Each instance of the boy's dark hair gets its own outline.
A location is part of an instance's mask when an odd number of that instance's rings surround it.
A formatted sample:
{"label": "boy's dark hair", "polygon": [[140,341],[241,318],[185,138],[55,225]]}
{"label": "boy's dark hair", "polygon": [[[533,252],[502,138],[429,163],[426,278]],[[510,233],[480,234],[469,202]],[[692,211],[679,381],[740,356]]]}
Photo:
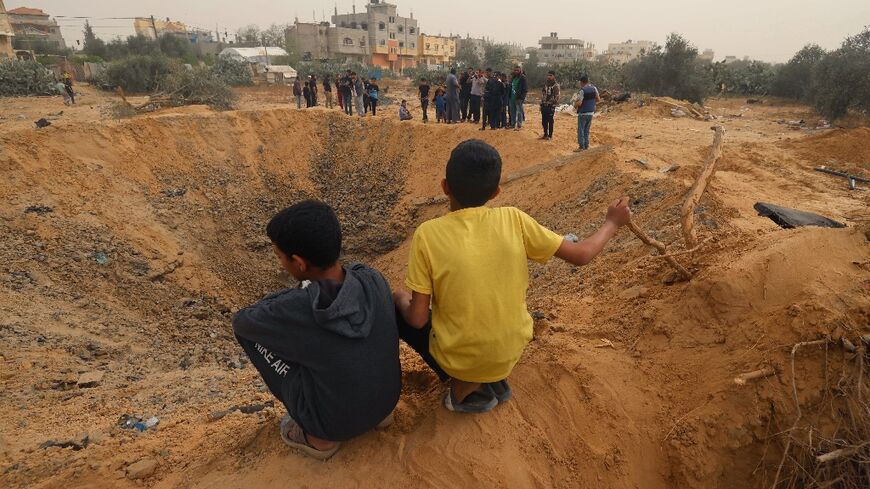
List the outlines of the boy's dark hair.
{"label": "boy's dark hair", "polygon": [[548,73],[548,75],[552,75],[554,76],[556,75],[555,71],[551,70],[549,70]]}
{"label": "boy's dark hair", "polygon": [[580,76],[580,81],[584,83],[588,83],[589,80],[588,75],[584,74]]}
{"label": "boy's dark hair", "polygon": [[452,152],[447,164],[446,175],[447,184],[452,195],[462,207],[478,207],[484,205],[496,191],[499,185],[501,175],[502,161],[497,150],[482,140],[472,139],[460,143]]}
{"label": "boy's dark hair", "polygon": [[295,255],[305,259],[313,265],[320,268],[327,268],[337,263],[341,250],[342,236],[341,229],[337,216],[331,207],[323,202],[312,200],[307,200],[298,203],[279,212],[271,219],[266,228],[267,235],[270,239],[288,258]]}

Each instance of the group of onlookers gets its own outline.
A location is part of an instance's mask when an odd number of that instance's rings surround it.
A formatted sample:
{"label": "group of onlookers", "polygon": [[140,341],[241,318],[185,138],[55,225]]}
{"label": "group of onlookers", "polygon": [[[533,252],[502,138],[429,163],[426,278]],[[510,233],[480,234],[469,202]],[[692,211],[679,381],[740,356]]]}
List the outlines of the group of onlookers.
{"label": "group of onlookers", "polygon": [[[523,128],[525,121],[524,105],[529,91],[527,78],[521,67],[517,66],[510,73],[494,72],[491,68],[483,69],[468,68],[458,76],[455,68],[451,69],[444,83],[432,86],[427,78],[422,78],[417,88],[422,111],[422,122],[428,122],[430,101],[434,105],[436,121],[449,124],[462,123],[481,123],[480,130],[512,129],[518,131]],[[350,69],[345,74],[336,76],[334,83],[327,74],[322,82],[327,108],[333,108],[332,95],[333,87],[337,93],[338,104],[347,114],[352,116],[355,108],[358,116],[376,115],[380,92],[376,78],[363,79]],[[577,136],[578,146],[577,151],[588,149],[591,124],[600,95],[596,87],[590,83],[587,75],[580,77],[579,90],[572,96],[571,103],[578,116]],[[555,122],[555,114],[560,103],[561,88],[553,71],[549,71],[545,83],[541,90],[540,107],[543,135],[538,139],[547,140],[552,139]],[[302,108],[303,99],[307,107],[318,106],[318,83],[314,74],[305,77],[304,83],[298,78],[294,81],[293,92],[296,99],[297,108]],[[405,100],[402,100],[399,109],[400,120],[405,121],[413,118]]]}
{"label": "group of onlookers", "polygon": [[[370,112],[374,117],[377,113],[377,108],[380,95],[380,88],[375,78],[363,79],[351,70],[347,70],[346,74],[336,76],[334,82],[328,74],[322,79],[322,87],[326,97],[325,104],[326,108],[333,109],[333,88],[337,93],[337,102],[340,108],[348,115],[353,115],[355,109],[359,116],[364,116]],[[318,84],[315,74],[306,76],[303,82],[298,76],[293,82],[293,94],[295,98],[297,108],[301,108],[304,100],[306,109],[318,105]]]}

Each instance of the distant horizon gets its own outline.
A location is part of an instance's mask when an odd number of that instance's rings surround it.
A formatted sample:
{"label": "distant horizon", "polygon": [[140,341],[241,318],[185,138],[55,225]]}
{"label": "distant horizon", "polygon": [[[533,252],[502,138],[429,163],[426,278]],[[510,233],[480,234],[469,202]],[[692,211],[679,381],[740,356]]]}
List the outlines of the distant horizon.
{"label": "distant horizon", "polygon": [[[858,34],[870,21],[870,0],[837,0],[836,7],[820,10],[816,4],[806,1],[769,0],[765,2],[734,0],[725,8],[718,1],[662,0],[654,5],[636,0],[627,0],[618,5],[587,5],[567,0],[551,0],[545,12],[559,12],[555,18],[544,20],[543,9],[529,9],[527,3],[512,0],[499,3],[497,12],[492,11],[492,4],[445,0],[437,4],[415,0],[392,0],[401,16],[412,16],[420,22],[421,32],[433,35],[456,35],[490,39],[494,42],[520,44],[526,47],[538,47],[538,40],[553,31],[563,38],[578,38],[595,45],[596,53],[604,53],[608,44],[636,40],[647,40],[663,45],[670,32],[680,33],[701,52],[712,48],[717,62],[728,56],[778,63],[787,61],[806,44],[815,43],[828,50],[837,49],[846,37]],[[7,9],[26,7],[42,9],[58,21],[68,46],[78,49],[86,16],[98,37],[107,41],[135,34],[131,17],[170,18],[196,28],[233,35],[240,28],[253,23],[264,29],[273,24],[292,24],[297,16],[301,22],[329,20],[336,5],[340,13],[351,12],[353,0],[298,0],[289,5],[263,0],[250,0],[242,4],[217,5],[205,0],[170,1],[166,0],[143,0],[135,4],[106,0],[80,0],[72,4],[61,0],[28,1],[6,0]],[[358,12],[365,10],[366,0],[355,3]]]}

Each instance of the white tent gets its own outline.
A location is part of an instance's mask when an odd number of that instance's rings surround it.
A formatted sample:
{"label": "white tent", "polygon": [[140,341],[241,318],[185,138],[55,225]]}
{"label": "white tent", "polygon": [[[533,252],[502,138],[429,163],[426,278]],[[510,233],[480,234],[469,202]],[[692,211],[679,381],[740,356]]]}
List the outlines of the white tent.
{"label": "white tent", "polygon": [[288,56],[288,53],[283,49],[279,47],[265,47],[239,48],[231,47],[223,50],[220,54],[221,57],[227,57],[252,63],[256,63],[264,65],[270,65],[273,57],[284,56]]}
{"label": "white tent", "polygon": [[285,80],[297,77],[298,75],[297,71],[288,65],[268,65],[264,67],[264,71],[270,73],[281,73]]}

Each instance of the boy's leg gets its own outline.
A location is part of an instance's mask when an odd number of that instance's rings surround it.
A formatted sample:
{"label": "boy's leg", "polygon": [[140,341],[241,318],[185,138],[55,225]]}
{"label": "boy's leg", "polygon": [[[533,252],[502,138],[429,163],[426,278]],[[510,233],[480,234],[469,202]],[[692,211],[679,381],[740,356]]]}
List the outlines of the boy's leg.
{"label": "boy's leg", "polygon": [[429,351],[429,342],[431,330],[431,318],[424,328],[419,329],[409,326],[397,309],[396,315],[399,337],[416,352],[417,352],[424,361],[436,374],[442,382],[449,380],[450,376],[440,367]]}
{"label": "boy's leg", "polygon": [[516,124],[517,122],[517,127],[522,128],[525,122],[525,117],[523,101],[517,99],[516,104],[516,109],[517,117]]}

